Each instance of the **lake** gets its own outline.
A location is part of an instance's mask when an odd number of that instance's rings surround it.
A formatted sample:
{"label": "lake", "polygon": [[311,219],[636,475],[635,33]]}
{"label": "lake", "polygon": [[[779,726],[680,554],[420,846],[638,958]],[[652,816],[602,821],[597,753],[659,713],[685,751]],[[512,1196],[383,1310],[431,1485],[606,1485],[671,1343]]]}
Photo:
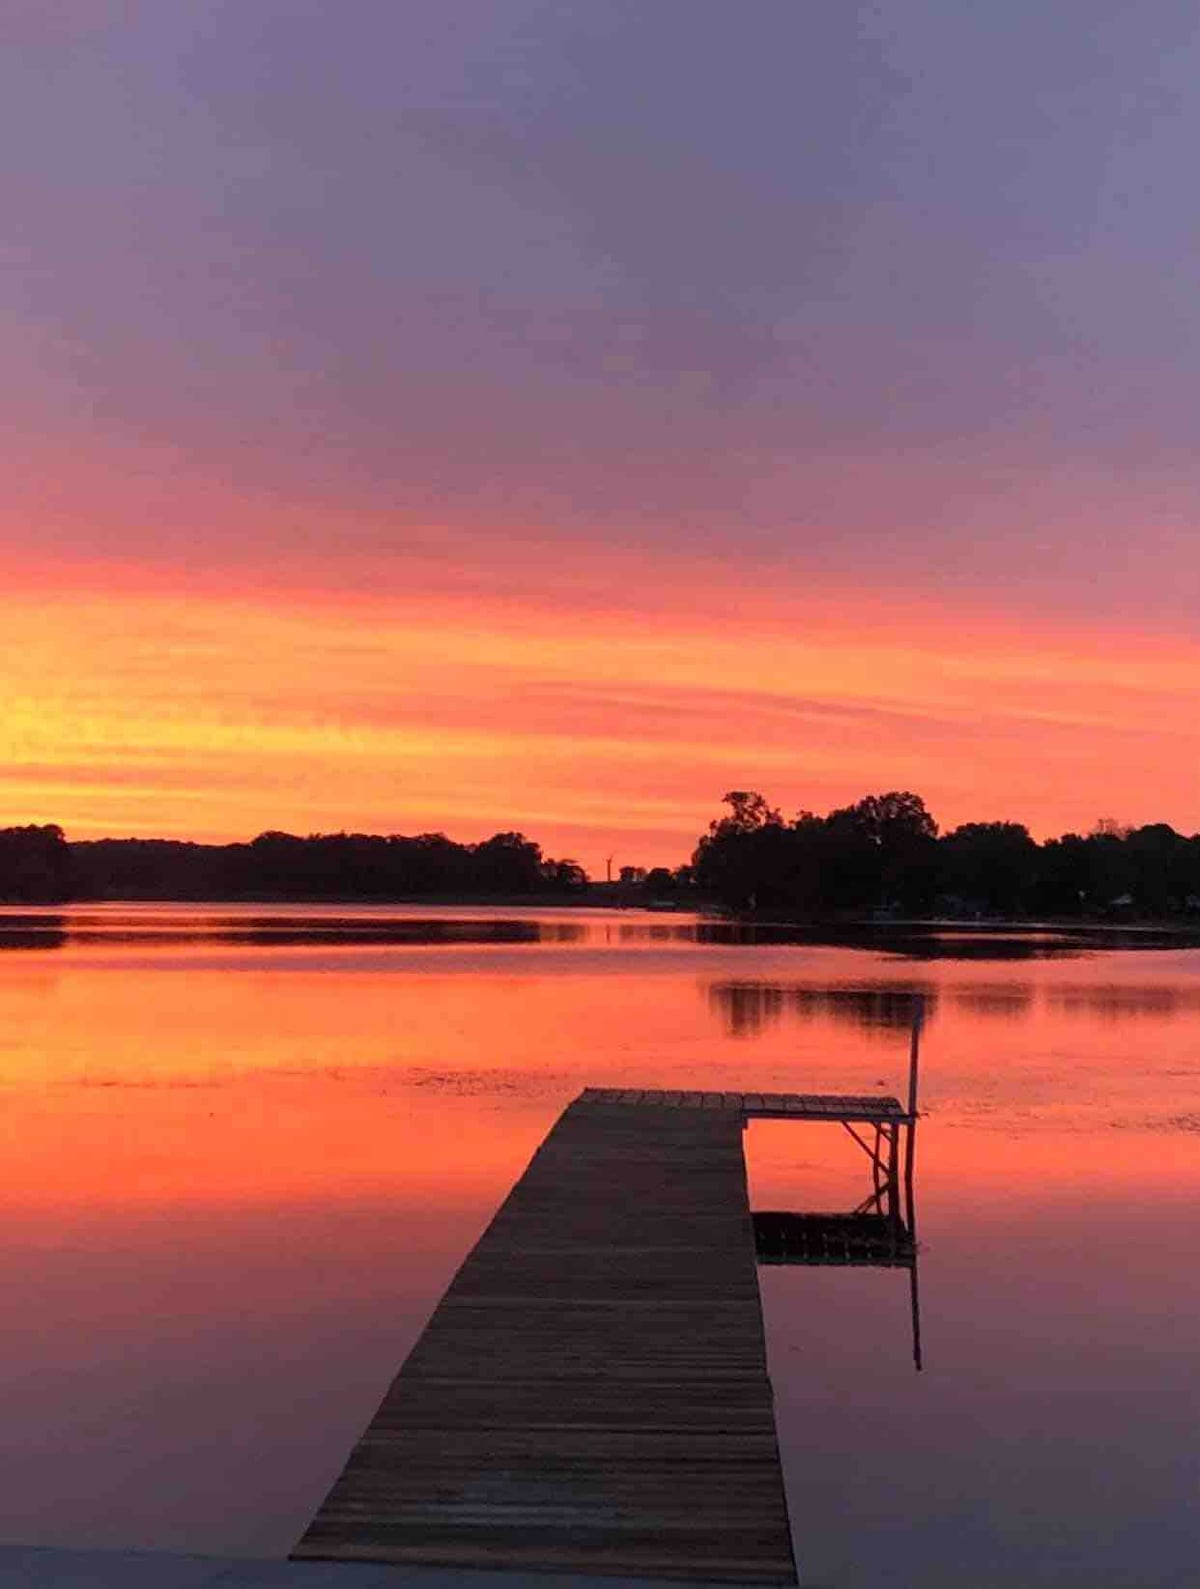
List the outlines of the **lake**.
{"label": "lake", "polygon": [[[926,1007],[916,1178],[923,1372],[913,1370],[909,1276],[897,1269],[760,1269],[783,1458],[802,1580],[810,1586],[1185,1586],[1195,1578],[1200,1281],[1195,1256],[1200,1167],[1200,949],[1177,947],[1098,949],[1087,936],[883,932],[865,944],[817,944],[797,934],[631,911],[243,906],[113,905],[0,910],[0,1042],[7,1191],[0,1216],[6,1298],[0,1366],[6,1482],[0,1494],[0,1539],[11,1542],[282,1556],[303,1529],[455,1270],[560,1110],[584,1085],[902,1093],[914,997]],[[870,1190],[866,1159],[840,1126],[758,1122],[747,1133],[753,1202],[757,1207],[849,1210]]]}

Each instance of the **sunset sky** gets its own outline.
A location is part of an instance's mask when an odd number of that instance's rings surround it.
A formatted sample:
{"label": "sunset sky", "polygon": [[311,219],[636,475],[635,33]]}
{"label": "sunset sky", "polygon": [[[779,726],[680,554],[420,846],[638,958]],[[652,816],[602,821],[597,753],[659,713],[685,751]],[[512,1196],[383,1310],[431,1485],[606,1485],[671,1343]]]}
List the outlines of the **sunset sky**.
{"label": "sunset sky", "polygon": [[465,840],[514,826],[584,864],[681,862],[729,787],[760,787],[789,813],[900,786],[921,791],[939,820],[1022,819],[1040,836],[1108,818],[1200,828],[1200,240],[1192,170],[1200,140],[1200,18],[1190,0],[1013,0],[992,7],[955,0],[405,0],[11,0],[0,9],[3,679],[0,823],[59,821],[76,838],[118,833],[243,839],[265,828],[443,831]]}

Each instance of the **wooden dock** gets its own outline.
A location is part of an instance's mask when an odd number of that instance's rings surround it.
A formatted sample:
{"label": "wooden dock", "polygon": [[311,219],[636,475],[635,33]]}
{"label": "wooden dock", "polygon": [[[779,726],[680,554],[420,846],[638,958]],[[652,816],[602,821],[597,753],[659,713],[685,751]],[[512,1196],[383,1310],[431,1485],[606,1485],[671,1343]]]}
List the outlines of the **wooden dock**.
{"label": "wooden dock", "polygon": [[884,1095],[796,1094],[707,1091],[676,1091],[656,1089],[610,1089],[588,1088],[580,1096],[579,1103],[714,1110],[736,1113],[740,1119],[764,1118],[873,1124],[909,1121],[910,1117],[898,1098]]}
{"label": "wooden dock", "polygon": [[768,1373],[743,1151],[743,1122],[753,1116],[891,1123],[907,1117],[895,1098],[587,1089],[559,1118],[453,1281],[292,1556],[302,1558],[545,1570],[701,1581],[795,1584],[796,1578]]}

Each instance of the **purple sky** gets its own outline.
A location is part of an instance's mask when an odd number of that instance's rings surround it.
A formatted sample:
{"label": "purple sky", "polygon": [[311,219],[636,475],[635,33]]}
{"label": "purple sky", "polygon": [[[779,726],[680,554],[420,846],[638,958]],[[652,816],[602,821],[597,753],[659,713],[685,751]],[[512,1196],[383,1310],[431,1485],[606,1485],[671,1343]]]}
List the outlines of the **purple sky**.
{"label": "purple sky", "polygon": [[[1006,587],[1013,601],[1114,613],[1134,602],[1173,626],[1188,623],[1200,596],[1196,203],[1191,172],[1200,137],[1200,18],[1185,0],[1011,0],[1006,4],[665,0],[412,0],[218,0],[176,4],[30,0],[4,7],[0,93],[4,171],[4,411],[23,514],[3,532],[59,553],[268,562],[297,549],[294,509],[320,507],[325,523],[300,538],[331,573],[366,550],[397,558],[422,525],[468,535],[476,559],[503,563],[510,537],[623,544],[740,559],[921,589]],[[190,492],[205,481],[241,495],[246,516],[195,524]],[[94,522],[79,506],[90,492],[113,508]]]}

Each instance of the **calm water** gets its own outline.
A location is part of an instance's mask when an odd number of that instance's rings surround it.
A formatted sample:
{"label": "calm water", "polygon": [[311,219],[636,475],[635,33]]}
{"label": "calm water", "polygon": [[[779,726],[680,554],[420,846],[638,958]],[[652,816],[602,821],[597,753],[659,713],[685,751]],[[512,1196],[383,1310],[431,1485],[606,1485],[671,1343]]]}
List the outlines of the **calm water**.
{"label": "calm water", "polygon": [[[908,1278],[902,1271],[761,1270],[781,1437],[802,1575],[809,1586],[1190,1585],[1195,1579],[1200,1280],[1195,1259],[1200,1178],[1200,949],[1090,950],[1052,938],[999,946],[974,936],[850,947],[744,942],[685,917],[583,912],[158,907],[0,912],[0,1043],[7,1192],[0,1214],[5,1283],[0,1388],[6,1481],[0,1492],[0,1539],[281,1555],[304,1526],[461,1259],[563,1105],[585,1084],[866,1091],[901,1089],[913,993],[924,994],[928,1013],[917,1173],[924,1373],[912,1368]],[[848,1210],[868,1191],[861,1153],[837,1127],[758,1124],[748,1134],[756,1205]]]}

